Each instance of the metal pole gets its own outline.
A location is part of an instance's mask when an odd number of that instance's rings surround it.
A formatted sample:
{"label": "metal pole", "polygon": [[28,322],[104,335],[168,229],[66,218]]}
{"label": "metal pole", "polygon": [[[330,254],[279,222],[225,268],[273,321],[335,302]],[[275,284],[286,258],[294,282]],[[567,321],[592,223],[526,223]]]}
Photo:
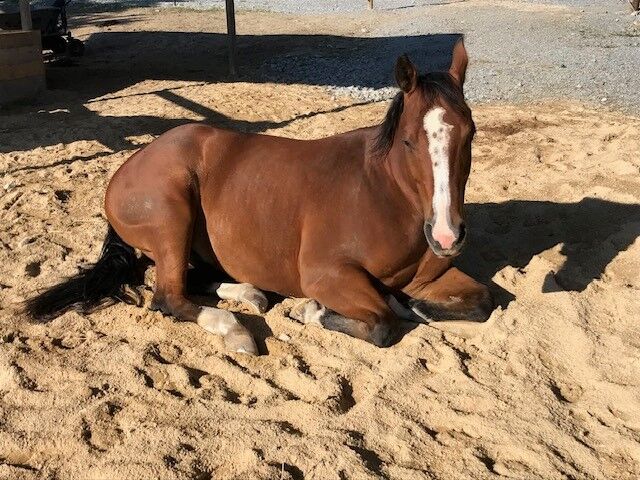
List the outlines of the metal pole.
{"label": "metal pole", "polygon": [[21,21],[21,27],[23,31],[30,31],[33,29],[32,22],[29,0],[19,0],[19,5]]}
{"label": "metal pole", "polygon": [[236,61],[236,33],[234,0],[226,0],[226,14],[227,28],[228,46],[229,50],[228,54],[229,58],[229,74],[233,77],[237,76]]}

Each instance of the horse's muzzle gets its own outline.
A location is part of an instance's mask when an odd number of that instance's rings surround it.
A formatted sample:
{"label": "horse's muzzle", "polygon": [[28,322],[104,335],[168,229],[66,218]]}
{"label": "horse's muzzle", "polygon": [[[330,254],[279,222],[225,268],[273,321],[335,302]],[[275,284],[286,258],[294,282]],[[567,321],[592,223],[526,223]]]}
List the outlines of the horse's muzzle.
{"label": "horse's muzzle", "polygon": [[426,221],[423,228],[425,237],[431,248],[438,257],[452,257],[459,254],[465,242],[467,234],[465,225],[462,221],[458,227],[453,229],[453,231],[455,238],[446,248],[437,240],[433,237],[433,226],[430,221]]}

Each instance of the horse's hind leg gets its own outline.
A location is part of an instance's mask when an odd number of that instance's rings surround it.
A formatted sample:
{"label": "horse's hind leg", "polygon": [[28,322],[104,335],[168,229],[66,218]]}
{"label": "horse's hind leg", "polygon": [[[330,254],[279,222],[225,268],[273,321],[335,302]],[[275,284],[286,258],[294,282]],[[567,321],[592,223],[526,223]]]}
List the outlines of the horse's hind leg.
{"label": "horse's hind leg", "polygon": [[[150,308],[174,316],[177,320],[195,322],[207,331],[223,336],[226,348],[233,351],[258,354],[256,345],[248,330],[238,322],[233,313],[216,308],[199,306],[185,297],[186,289],[186,278],[193,225],[193,210],[187,198],[175,198],[156,199],[156,208],[149,212],[147,225],[143,227],[137,226],[135,230],[136,235],[134,245],[141,249],[156,262],[156,283],[154,295]],[[127,228],[123,226],[126,235]]]}
{"label": "horse's hind leg", "polygon": [[187,256],[184,250],[174,244],[174,248],[162,248],[156,258],[156,288],[151,307],[173,316],[180,320],[195,322],[210,333],[221,335],[228,350],[253,354],[257,354],[257,348],[251,335],[247,329],[239,323],[234,314],[228,311],[211,307],[200,307],[185,297],[185,281],[187,265]]}
{"label": "horse's hind leg", "polygon": [[452,267],[435,280],[424,284],[416,282],[404,289],[405,293],[411,297],[408,304],[412,311],[423,321],[453,320],[486,321],[495,307],[488,288],[484,285],[476,281],[456,268]]}

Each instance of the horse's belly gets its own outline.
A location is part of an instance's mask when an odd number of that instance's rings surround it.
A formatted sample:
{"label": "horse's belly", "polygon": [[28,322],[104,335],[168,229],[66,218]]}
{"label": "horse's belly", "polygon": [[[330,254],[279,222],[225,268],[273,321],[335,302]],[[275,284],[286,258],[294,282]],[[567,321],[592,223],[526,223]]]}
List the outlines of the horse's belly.
{"label": "horse's belly", "polygon": [[266,222],[245,211],[223,211],[218,210],[207,213],[207,231],[216,260],[224,271],[238,282],[247,282],[261,289],[275,292],[288,296],[301,296],[297,259],[299,248],[293,233],[297,229],[291,224],[285,229],[275,223]]}

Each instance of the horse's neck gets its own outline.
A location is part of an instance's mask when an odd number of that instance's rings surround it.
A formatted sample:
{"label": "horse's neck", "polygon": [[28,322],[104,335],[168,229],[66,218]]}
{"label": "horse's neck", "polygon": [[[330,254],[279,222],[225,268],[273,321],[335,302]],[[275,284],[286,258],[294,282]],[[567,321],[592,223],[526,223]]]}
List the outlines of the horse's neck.
{"label": "horse's neck", "polygon": [[382,157],[369,153],[365,162],[367,171],[379,193],[385,197],[398,199],[398,205],[407,210],[403,214],[418,218],[423,218],[425,201],[422,193],[423,189],[419,188],[414,177],[409,170],[409,165],[400,148],[394,145],[386,156]]}
{"label": "horse's neck", "polygon": [[[420,188],[414,177],[409,170],[409,163],[405,157],[403,145],[399,142],[394,142],[389,152],[383,158],[374,151],[374,145],[379,132],[379,127],[370,127],[347,132],[340,135],[350,143],[354,141],[353,150],[342,147],[342,151],[347,150],[354,152],[363,149],[356,156],[363,155],[363,167],[370,180],[373,195],[379,197],[384,201],[392,202],[397,210],[397,214],[408,220],[412,218],[424,221],[425,209],[426,202],[431,200],[425,198],[424,188]],[[343,162],[343,155],[335,155],[336,162]]]}

